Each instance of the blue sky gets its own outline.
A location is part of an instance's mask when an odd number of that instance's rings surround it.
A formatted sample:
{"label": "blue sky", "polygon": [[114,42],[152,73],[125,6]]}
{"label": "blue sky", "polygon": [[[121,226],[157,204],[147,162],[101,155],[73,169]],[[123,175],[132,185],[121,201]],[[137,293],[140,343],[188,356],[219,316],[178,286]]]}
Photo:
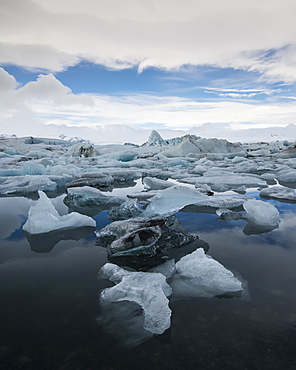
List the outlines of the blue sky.
{"label": "blue sky", "polygon": [[[15,0],[2,0],[0,7],[0,133],[21,135],[54,136],[64,133],[68,136],[92,137],[96,141],[125,140],[131,137],[141,142],[152,128],[162,129],[162,134],[171,137],[183,132],[200,131],[206,135],[232,135],[236,131],[282,127],[296,123],[296,25],[294,17],[296,13],[296,3],[292,0],[210,0],[206,2],[199,0],[157,0],[111,0],[107,2],[102,0],[23,0],[21,4]],[[202,126],[210,122],[214,132],[208,132]]]}

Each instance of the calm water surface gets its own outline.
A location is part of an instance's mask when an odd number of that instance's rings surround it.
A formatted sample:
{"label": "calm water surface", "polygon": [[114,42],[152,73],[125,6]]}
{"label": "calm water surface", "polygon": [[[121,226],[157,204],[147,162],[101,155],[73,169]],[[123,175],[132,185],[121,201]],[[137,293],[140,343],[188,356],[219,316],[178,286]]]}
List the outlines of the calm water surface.
{"label": "calm water surface", "polygon": [[[296,370],[296,245],[296,205],[271,201],[281,212],[281,227],[268,233],[248,236],[243,233],[245,221],[218,222],[216,214],[178,213],[178,218],[187,231],[196,233],[210,245],[209,254],[233,272],[244,282],[244,292],[241,298],[199,298],[183,300],[171,300],[172,318],[171,328],[161,336],[149,336],[139,345],[132,347],[135,321],[129,322],[131,312],[141,322],[140,310],[132,304],[118,304],[109,315],[101,312],[98,297],[101,290],[113,284],[97,278],[98,271],[107,261],[105,249],[95,245],[95,235],[81,229],[75,238],[84,237],[78,240],[58,240],[54,234],[47,242],[45,250],[36,243],[32,247],[20,229],[25,222],[27,213],[34,201],[20,198],[0,198],[0,369],[109,369],[275,369]],[[95,217],[98,229],[109,223],[108,214],[104,211]],[[62,204],[62,196],[53,201],[61,214],[67,213],[67,207]],[[97,320],[103,313],[107,320]],[[254,191],[251,196],[259,196]]]}

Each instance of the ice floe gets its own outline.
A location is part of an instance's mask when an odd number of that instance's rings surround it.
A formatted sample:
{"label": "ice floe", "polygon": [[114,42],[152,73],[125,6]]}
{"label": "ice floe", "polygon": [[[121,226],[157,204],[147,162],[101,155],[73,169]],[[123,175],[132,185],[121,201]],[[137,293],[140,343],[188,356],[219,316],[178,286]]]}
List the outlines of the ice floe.
{"label": "ice floe", "polygon": [[129,301],[133,301],[142,307],[144,314],[144,321],[143,325],[144,329],[154,334],[161,334],[170,327],[171,310],[169,307],[169,302],[168,297],[171,295],[172,291],[166,281],[166,277],[160,273],[134,272],[127,271],[113,264],[107,263],[100,269],[100,276],[107,278],[116,284],[114,287],[104,289],[101,293],[101,304],[105,305],[110,302]]}
{"label": "ice floe", "polygon": [[64,229],[68,229],[88,226],[92,227],[96,227],[96,222],[91,218],[87,216],[76,213],[72,213],[67,215],[60,216],[50,200],[44,192],[38,190],[39,198],[33,206],[29,210],[28,214],[28,218],[26,222],[23,226],[23,230],[31,234],[40,234],[49,232],[55,230]]}
{"label": "ice floe", "polygon": [[206,200],[208,197],[197,190],[182,186],[175,185],[164,190],[159,191],[157,195],[150,199],[150,202],[146,209],[146,214],[150,216],[154,215],[169,216],[177,212],[186,206],[192,204],[196,203],[201,200]]}
{"label": "ice floe", "polygon": [[284,201],[296,202],[296,191],[293,189],[285,187],[279,186],[269,187],[271,188],[262,189],[260,192],[260,196],[265,199],[274,199]]}
{"label": "ice floe", "polygon": [[235,277],[233,273],[225,268],[225,267],[205,253],[203,249],[201,248],[185,256],[175,264],[176,272],[170,284],[173,290],[173,297],[208,297],[227,294],[228,293],[236,293],[242,291],[242,283]]}

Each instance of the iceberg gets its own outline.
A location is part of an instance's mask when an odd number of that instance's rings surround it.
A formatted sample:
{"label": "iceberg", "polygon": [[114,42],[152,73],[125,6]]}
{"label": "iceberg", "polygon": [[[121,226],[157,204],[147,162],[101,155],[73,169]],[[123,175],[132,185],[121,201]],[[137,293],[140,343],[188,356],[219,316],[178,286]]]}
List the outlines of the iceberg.
{"label": "iceberg", "polygon": [[243,209],[243,205],[245,202],[254,198],[248,196],[240,195],[220,195],[218,196],[212,196],[205,200],[198,201],[197,203],[185,207],[182,211],[187,212],[197,212],[214,213],[218,209],[227,209],[232,210],[234,209],[238,211]]}
{"label": "iceberg", "polygon": [[194,189],[189,188],[184,186],[175,185],[164,190],[159,191],[157,195],[150,199],[150,202],[145,211],[147,217],[159,215],[164,216],[169,216],[177,212],[183,208],[188,205],[197,203],[199,201],[208,199],[208,196],[201,193]]}
{"label": "iceberg", "polygon": [[144,177],[142,180],[144,187],[147,190],[163,190],[170,187],[174,186],[175,184],[171,182],[156,178],[152,177]]}
{"label": "iceberg", "polygon": [[263,201],[252,199],[244,203],[243,206],[246,212],[246,214],[243,218],[251,223],[261,227],[274,228],[278,227],[280,222],[280,218],[278,210],[271,204]]}
{"label": "iceberg", "polygon": [[191,184],[195,184],[195,187],[200,187],[203,183],[209,185],[213,191],[222,192],[230,190],[234,190],[241,187],[243,185],[248,188],[253,187],[267,187],[266,181],[259,177],[255,176],[251,176],[237,175],[229,173],[230,174],[208,175],[206,174],[200,177],[195,177],[183,179],[179,181],[186,182]]}
{"label": "iceberg", "polygon": [[107,208],[112,206],[119,205],[126,201],[126,198],[122,197],[112,196],[108,196],[104,194],[99,190],[95,188],[87,186],[77,187],[68,188],[66,197],[64,199],[64,203],[69,207],[99,207],[103,206]]}
{"label": "iceberg", "polygon": [[96,232],[97,239],[96,244],[101,246],[107,248],[108,256],[109,260],[118,264],[129,266],[135,268],[147,269],[162,262],[165,254],[171,248],[178,248],[193,242],[198,239],[197,235],[186,232],[174,215],[169,218],[155,217],[150,219],[144,218],[135,218],[119,221],[115,221],[102,229]]}
{"label": "iceberg", "polygon": [[47,175],[27,175],[23,176],[15,176],[11,177],[1,178],[0,190],[0,194],[7,195],[5,194],[24,195],[29,195],[27,194],[37,193],[38,190],[41,190],[49,192],[55,192],[57,188],[57,184],[50,179]]}
{"label": "iceberg", "polygon": [[166,281],[166,277],[160,273],[134,272],[125,270],[113,264],[107,263],[100,269],[99,276],[107,278],[116,284],[114,287],[104,289],[101,293],[100,301],[103,306],[111,302],[130,301],[134,302],[142,307],[144,314],[144,321],[143,325],[144,329],[154,334],[161,334],[170,327],[170,323],[171,311],[169,307],[169,302],[168,297],[173,293]]}
{"label": "iceberg", "polygon": [[64,216],[60,216],[52,203],[43,191],[38,191],[39,197],[37,201],[29,210],[28,214],[28,218],[26,222],[23,226],[23,230],[31,234],[37,234],[46,233],[54,230],[75,228],[82,227],[88,227],[86,226],[95,227],[97,222],[91,218],[87,216],[76,213],[72,213]]}
{"label": "iceberg", "polygon": [[176,272],[171,283],[170,284],[173,290],[173,297],[205,297],[220,296],[229,293],[235,293],[240,292],[243,290],[241,282],[236,278],[232,272],[228,270],[222,265],[204,252],[204,251],[201,247],[195,251],[181,258],[176,264]]}
{"label": "iceberg", "polygon": [[115,221],[119,220],[123,220],[135,217],[140,217],[143,215],[143,211],[134,199],[128,199],[119,206],[115,207],[113,207],[109,210],[108,211],[108,216],[110,220]]}
{"label": "iceberg", "polygon": [[260,196],[264,199],[273,199],[281,201],[292,202],[296,202],[296,194],[295,190],[290,188],[278,186],[274,186],[274,187],[263,189],[260,192]]}

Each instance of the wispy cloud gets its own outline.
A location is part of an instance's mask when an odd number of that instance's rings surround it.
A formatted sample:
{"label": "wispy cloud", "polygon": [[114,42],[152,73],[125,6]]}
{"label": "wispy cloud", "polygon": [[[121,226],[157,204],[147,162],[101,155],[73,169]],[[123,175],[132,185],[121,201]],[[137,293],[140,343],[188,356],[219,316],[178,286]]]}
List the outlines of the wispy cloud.
{"label": "wispy cloud", "polygon": [[67,128],[75,131],[79,128],[87,133],[98,128],[106,127],[113,128],[114,135],[118,136],[119,126],[130,126],[130,130],[137,130],[144,127],[153,129],[155,124],[162,128],[188,130],[208,122],[224,127],[227,125],[232,128],[247,128],[243,125],[251,123],[259,127],[276,126],[282,126],[296,122],[296,101],[269,103],[261,102],[253,103],[224,100],[222,98],[215,101],[200,102],[193,99],[174,96],[158,96],[146,93],[122,94],[115,96],[99,94],[74,94],[69,87],[65,86],[55,77],[51,74],[41,75],[34,81],[28,83],[23,86],[19,86],[16,79],[0,67],[0,111],[1,129],[8,133],[48,135],[55,127],[57,132],[61,129]]}

